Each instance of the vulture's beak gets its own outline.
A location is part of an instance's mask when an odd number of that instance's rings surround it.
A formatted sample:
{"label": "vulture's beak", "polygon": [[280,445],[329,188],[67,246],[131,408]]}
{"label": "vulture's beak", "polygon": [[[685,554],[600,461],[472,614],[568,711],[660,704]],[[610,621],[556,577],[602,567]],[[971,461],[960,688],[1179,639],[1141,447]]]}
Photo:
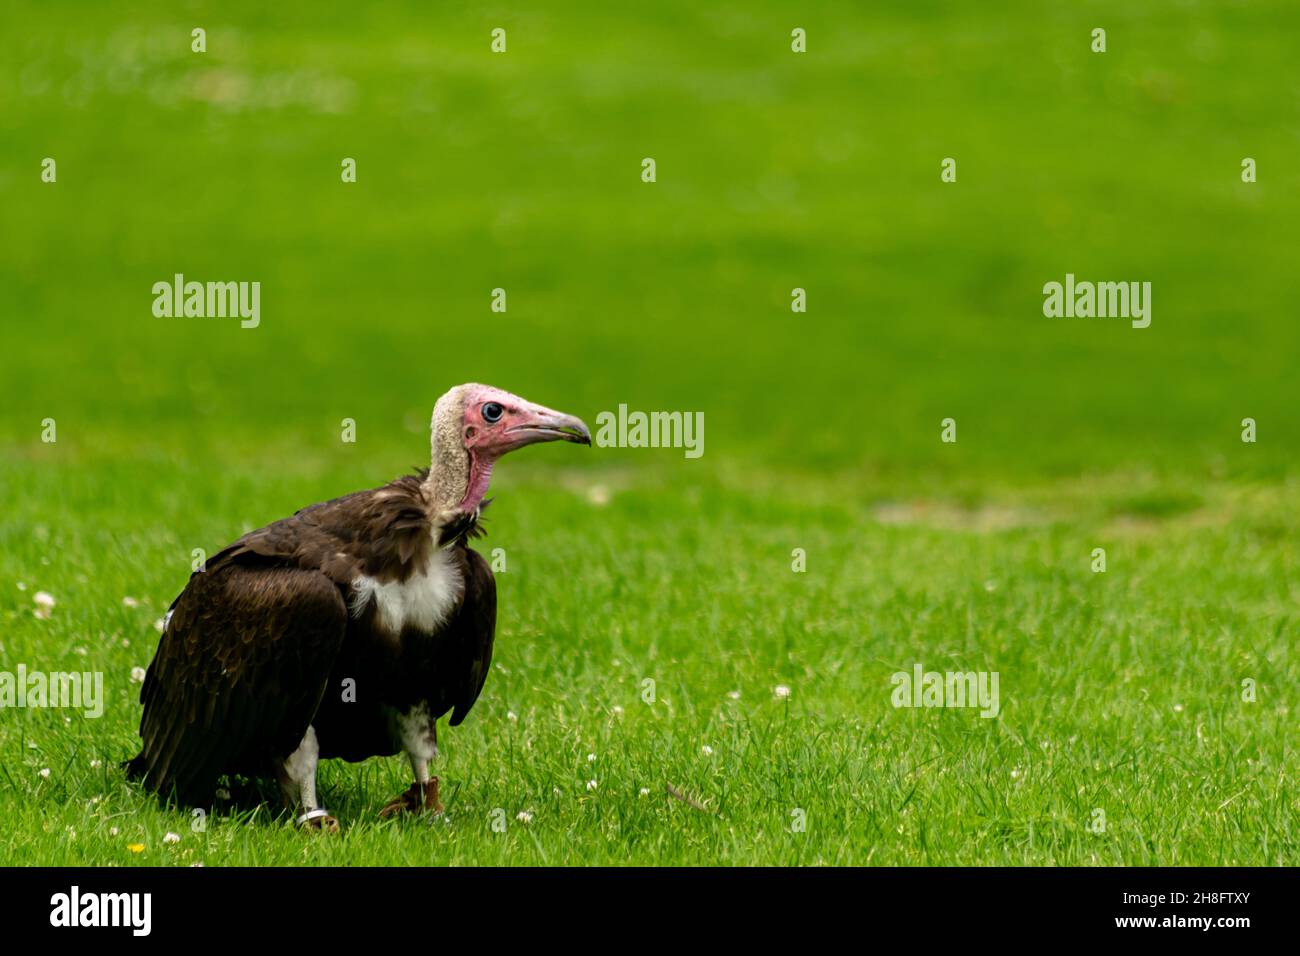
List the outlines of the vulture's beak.
{"label": "vulture's beak", "polygon": [[529,404],[518,422],[510,426],[506,431],[511,450],[536,443],[560,440],[582,444],[591,445],[591,435],[587,426],[581,419],[542,406]]}

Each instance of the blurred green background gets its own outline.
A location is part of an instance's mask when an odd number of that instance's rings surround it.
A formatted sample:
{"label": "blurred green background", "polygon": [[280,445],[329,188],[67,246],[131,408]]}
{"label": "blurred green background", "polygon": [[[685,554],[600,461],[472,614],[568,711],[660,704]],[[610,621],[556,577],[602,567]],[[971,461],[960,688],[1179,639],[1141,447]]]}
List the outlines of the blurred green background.
{"label": "blurred green background", "polygon": [[[1294,7],[1283,3],[1013,3],[985,6],[912,3],[818,5],[797,14],[777,4],[663,4],[641,14],[596,4],[257,4],[61,5],[7,3],[0,91],[0,195],[4,196],[2,440],[29,455],[44,416],[60,421],[62,442],[90,452],[117,444],[192,451],[230,440],[265,449],[328,443],[344,415],[358,419],[379,476],[411,457],[430,404],[450,384],[481,379],[586,415],[618,405],[705,411],[709,461],[882,472],[1025,477],[1130,466],[1179,473],[1287,474],[1300,438],[1295,362],[1300,342],[1295,226],[1300,213]],[[151,284],[179,272],[190,278],[262,281],[262,328],[243,331],[230,321],[153,318]],[[1141,331],[1115,320],[1048,320],[1041,314],[1043,282],[1080,277],[1153,282],[1153,326]],[[1239,421],[1258,419],[1261,442],[1243,450]],[[940,419],[958,420],[958,446],[937,442]],[[807,29],[809,53],[790,52],[791,26]],[[58,184],[39,181],[42,157],[58,160]],[[208,53],[190,53],[189,30],[207,29]],[[488,312],[492,288],[507,289],[509,312]],[[340,183],[342,157],[358,160],[358,183]],[[491,53],[489,31],[507,28],[508,53]],[[940,183],[940,159],[957,159],[958,182]],[[1108,29],[1108,52],[1090,52],[1092,27]],[[808,290],[808,313],[789,311],[794,286]],[[1244,156],[1257,159],[1259,182],[1240,182]],[[644,156],[658,161],[658,183],[640,182]]]}
{"label": "blurred green background", "polygon": [[[1300,822],[1293,794],[1300,513],[1297,224],[1300,220],[1300,8],[1287,2],[663,3],[642,9],[604,3],[0,3],[0,665],[102,668],[111,700],[100,722],[32,710],[0,719],[0,852],[38,862],[553,862],[1294,863]],[[443,738],[453,824],[445,832],[359,825],[408,782],[398,760],[328,767],[323,791],[357,841],[336,846],[223,828],[194,844],[185,820],[126,788],[112,768],[134,748],[138,688],[127,676],[153,654],[156,621],[187,578],[191,557],[309,503],[381,482],[427,461],[428,415],[438,394],[463,381],[484,381],[588,419],[618,407],[705,412],[705,451],[549,448],[514,455],[497,469],[484,549],[506,548],[496,666],[471,720]],[[888,675],[914,664],[1002,671],[1003,716],[893,711]],[[154,318],[152,285],[179,272],[191,280],[261,281],[261,327],[243,331],[237,319]],[[1152,283],[1153,323],[1043,317],[1043,284],[1063,277]],[[498,840],[485,823],[492,808],[537,811],[533,829]],[[663,797],[665,782],[696,795],[717,817]],[[174,858],[155,855],[164,830],[187,833]],[[32,615],[38,588],[58,600],[48,621]],[[1113,822],[1104,840],[1086,828],[1099,805]],[[790,807],[809,811],[807,834],[789,833]],[[646,675],[662,688],[654,708],[638,698]],[[1259,681],[1258,707],[1242,704],[1241,679]],[[1089,571],[1096,546],[1111,552],[1106,575]],[[807,549],[808,573],[790,573],[792,548]],[[57,159],[58,183],[41,183],[42,158]],[[792,28],[807,30],[808,53],[790,52]],[[342,158],[357,159],[358,182],[340,182]],[[940,182],[942,158],[957,159],[957,183]],[[939,442],[945,417],[957,419],[958,443]],[[808,312],[790,312],[792,288],[807,290]],[[207,53],[190,52],[192,28],[207,30]],[[1258,183],[1241,182],[1242,158],[1257,160]],[[1258,421],[1258,443],[1240,441],[1244,417]],[[1107,29],[1107,53],[1090,52],[1093,28]],[[657,183],[641,182],[642,158],[657,160]],[[357,443],[340,442],[342,419],[357,421]],[[489,311],[496,287],[508,291],[507,313]],[[507,53],[490,52],[495,27],[507,30]],[[45,418],[57,420],[58,443],[40,441]]]}

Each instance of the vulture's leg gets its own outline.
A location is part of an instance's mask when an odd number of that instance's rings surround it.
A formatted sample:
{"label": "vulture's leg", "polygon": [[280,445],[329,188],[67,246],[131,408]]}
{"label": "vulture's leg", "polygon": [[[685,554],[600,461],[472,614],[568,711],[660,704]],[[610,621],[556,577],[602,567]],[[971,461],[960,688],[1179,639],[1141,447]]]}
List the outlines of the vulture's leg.
{"label": "vulture's leg", "polygon": [[316,780],[319,757],[319,748],[315,729],[310,725],[299,747],[283,761],[280,769],[279,782],[286,803],[291,809],[301,805],[303,812],[296,822],[309,829],[330,832],[339,832],[339,822],[318,804],[316,789]]}
{"label": "vulture's leg", "polygon": [[381,817],[386,817],[399,813],[419,813],[427,810],[440,814],[444,809],[439,799],[439,778],[429,775],[429,764],[437,756],[436,733],[436,721],[430,718],[428,708],[422,704],[396,719],[402,747],[409,760],[416,780],[409,789],[388,803],[381,811]]}

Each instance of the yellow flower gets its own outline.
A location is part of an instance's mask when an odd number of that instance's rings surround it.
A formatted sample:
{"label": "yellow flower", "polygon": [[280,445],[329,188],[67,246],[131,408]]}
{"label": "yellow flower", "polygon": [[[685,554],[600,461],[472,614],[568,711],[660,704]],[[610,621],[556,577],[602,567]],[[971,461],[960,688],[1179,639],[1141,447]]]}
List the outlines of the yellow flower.
{"label": "yellow flower", "polygon": [[140,853],[144,851],[145,845],[141,843],[137,843],[133,844],[128,844],[127,849],[133,853]]}

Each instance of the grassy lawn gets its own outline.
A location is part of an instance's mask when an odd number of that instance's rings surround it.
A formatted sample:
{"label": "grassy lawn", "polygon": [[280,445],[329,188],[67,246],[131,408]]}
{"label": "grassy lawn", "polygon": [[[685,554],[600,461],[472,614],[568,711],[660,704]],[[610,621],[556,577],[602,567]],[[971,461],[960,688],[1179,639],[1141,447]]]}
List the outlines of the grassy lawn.
{"label": "grassy lawn", "polygon": [[[408,6],[210,4],[85,7],[58,18],[34,2],[7,3],[0,80],[0,671],[102,671],[104,715],[35,708],[0,710],[0,861],[53,864],[1294,864],[1300,852],[1297,755],[1300,603],[1300,448],[1297,89],[1291,6],[1025,2],[996,15],[964,3],[824,4],[805,16],[777,4],[664,5],[636,14],[598,3]],[[427,462],[429,408],[450,385],[481,380],[586,418],[618,407],[703,411],[706,451],[554,447],[523,451],[498,466],[481,551],[505,550],[494,671],[467,722],[440,735],[444,817],[380,822],[378,809],[410,783],[403,758],[323,765],[323,801],[344,823],[340,837],[310,837],[238,790],[202,822],[141,793],[116,767],[137,750],[138,682],[159,638],[154,625],[188,578],[193,548],[212,553],[248,529]],[[1153,322],[1044,318],[1042,286],[1065,277],[1153,283]],[[150,289],[173,276],[262,282],[262,320],[155,318]],[[891,676],[924,670],[998,672],[1001,710],[893,707]],[[808,53],[789,51],[794,26],[808,30]],[[1095,26],[1109,31],[1105,55],[1088,50]],[[357,159],[357,183],[340,182],[341,158]],[[957,158],[957,182],[940,182],[941,158]],[[1258,161],[1259,182],[1241,182],[1242,157]],[[496,26],[509,32],[505,55],[488,50]],[[790,312],[793,288],[807,289],[808,312]],[[207,28],[207,53],[189,52],[196,26]],[[57,160],[57,183],[40,181],[42,158]],[[508,290],[507,313],[488,309],[496,287]],[[642,158],[657,160],[657,182],[640,181]],[[1245,417],[1258,421],[1258,442],[1240,440]]]}

